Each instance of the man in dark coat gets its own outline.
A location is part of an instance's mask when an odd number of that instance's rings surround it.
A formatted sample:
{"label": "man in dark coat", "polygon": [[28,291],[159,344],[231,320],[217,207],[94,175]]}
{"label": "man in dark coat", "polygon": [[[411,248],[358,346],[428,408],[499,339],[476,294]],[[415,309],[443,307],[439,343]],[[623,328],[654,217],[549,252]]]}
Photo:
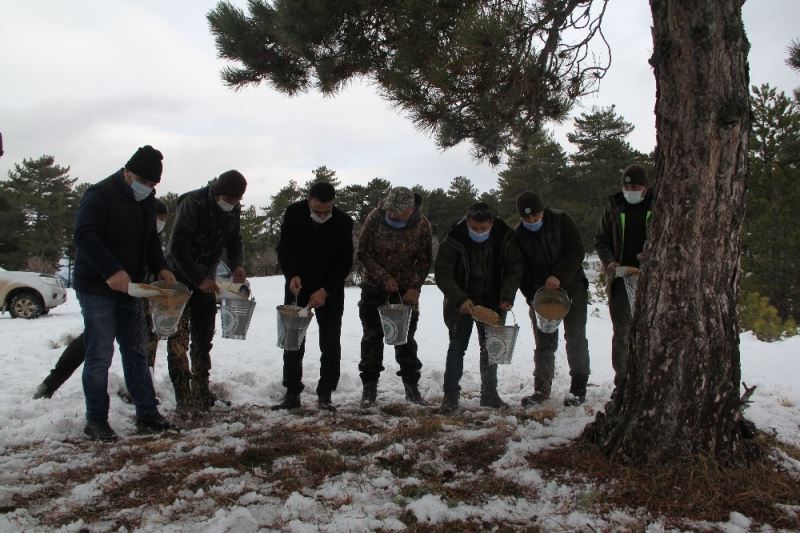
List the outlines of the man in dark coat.
{"label": "man in dark coat", "polygon": [[[316,310],[321,356],[320,378],[316,391],[320,408],[334,410],[330,395],[337,388],[340,372],[341,347],[340,339],[344,301],[344,283],[352,268],[353,254],[353,220],[334,205],[335,189],[329,182],[318,182],[309,187],[308,198],[294,203],[287,208],[282,221],[280,237],[277,248],[279,263],[286,280],[284,304],[291,304],[296,300],[298,306],[307,306]],[[304,387],[302,380],[302,361],[305,349],[305,340],[297,351],[284,351],[283,384],[287,390],[283,401],[272,409],[292,409],[300,406],[300,395]]]}
{"label": "man in dark coat", "polygon": [[164,281],[175,281],[162,253],[156,226],[155,186],[160,182],[162,171],[162,154],[149,145],[138,149],[122,169],[88,188],[83,196],[77,213],[74,239],[77,251],[74,275],[74,287],[84,316],[86,356],[83,372],[87,424],[84,431],[91,439],[109,441],[118,437],[108,423],[109,399],[107,392],[108,371],[114,352],[114,339],[119,344],[126,385],[136,406],[136,423],[140,431],[162,431],[172,426],[158,412],[152,380],[144,350],[145,329],[144,306],[142,302],[127,295],[129,282],[142,282],[148,270]]}
{"label": "man in dark coat", "polygon": [[567,355],[571,378],[570,395],[564,401],[564,405],[581,405],[585,400],[590,364],[586,331],[588,296],[588,283],[583,268],[584,250],[581,235],[575,222],[567,213],[559,210],[546,208],[539,196],[527,190],[518,196],[516,206],[520,221],[514,231],[521,248],[524,264],[524,272],[520,288],[530,306],[529,314],[532,320],[535,344],[534,359],[534,394],[521,399],[523,406],[536,405],[550,398],[552,380],[554,376],[554,355],[558,345],[558,330],[548,333],[539,329],[532,301],[538,289],[563,289],[571,301],[570,310],[563,319]]}
{"label": "man in dark coat", "polygon": [[419,315],[418,302],[421,289],[432,265],[432,237],[430,223],[416,206],[414,193],[406,187],[394,187],[380,205],[366,217],[360,234],[357,255],[361,265],[362,276],[359,312],[363,330],[359,368],[363,385],[361,405],[366,408],[376,403],[378,381],[383,368],[384,335],[378,307],[384,305],[390,297],[392,303],[403,303],[412,306],[406,343],[394,347],[395,357],[400,367],[398,374],[402,378],[407,401],[421,405],[423,401],[418,385],[422,364],[417,355],[418,346],[414,337]]}
{"label": "man in dark coat", "polygon": [[[178,411],[185,414],[211,409],[216,400],[209,388],[211,363],[210,354],[215,329],[216,295],[220,290],[215,281],[216,268],[221,259],[222,253],[226,251],[234,282],[245,283],[246,275],[243,266],[243,246],[240,228],[241,200],[248,185],[244,176],[236,170],[230,170],[221,174],[212,184],[182,195],[178,200],[175,220],[168,248],[168,258],[174,266],[178,280],[188,286],[193,292],[185,308],[176,332],[168,345],[168,365],[175,392]],[[187,356],[191,337],[191,369]]]}
{"label": "man in dark coat", "polygon": [[648,223],[651,214],[652,196],[649,187],[647,171],[642,165],[634,164],[624,170],[622,178],[622,191],[612,195],[602,217],[599,231],[595,237],[595,243],[598,255],[605,269],[607,280],[606,288],[613,328],[612,347],[612,365],[615,371],[615,390],[619,391],[625,379],[627,363],[627,338],[632,316],[624,279],[626,275],[637,275],[643,248],[646,240]]}
{"label": "man in dark coat", "polygon": [[[501,318],[512,307],[522,274],[523,267],[519,247],[511,229],[500,218],[495,218],[486,203],[476,203],[470,207],[465,217],[456,224],[440,246],[434,265],[437,286],[444,294],[443,310],[444,320],[449,332],[449,341],[444,378],[444,396],[441,407],[443,412],[451,412],[458,408],[460,389],[459,381],[463,373],[463,360],[471,335],[473,324],[472,309],[478,305],[500,311]],[[497,392],[497,364],[489,364],[484,324],[477,323],[480,353],[481,391],[480,406],[496,408],[508,407]]]}

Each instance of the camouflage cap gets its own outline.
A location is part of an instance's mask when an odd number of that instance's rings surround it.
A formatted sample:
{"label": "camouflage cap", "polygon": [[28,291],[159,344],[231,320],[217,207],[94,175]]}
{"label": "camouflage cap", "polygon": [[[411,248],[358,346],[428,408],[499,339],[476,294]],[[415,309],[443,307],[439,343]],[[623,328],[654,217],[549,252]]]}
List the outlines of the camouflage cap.
{"label": "camouflage cap", "polygon": [[383,207],[388,210],[396,212],[402,212],[414,206],[414,195],[412,191],[405,187],[395,187],[388,193],[383,203]]}

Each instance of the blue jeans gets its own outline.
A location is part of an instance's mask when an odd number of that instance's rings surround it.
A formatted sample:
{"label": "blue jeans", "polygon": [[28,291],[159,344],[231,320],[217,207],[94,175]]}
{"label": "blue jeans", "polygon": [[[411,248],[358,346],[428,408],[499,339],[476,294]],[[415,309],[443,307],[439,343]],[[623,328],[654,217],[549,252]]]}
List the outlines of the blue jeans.
{"label": "blue jeans", "polygon": [[[448,308],[445,301],[444,319],[449,331],[449,343],[446,360],[443,389],[445,393],[458,395],[461,389],[459,383],[463,373],[463,361],[472,331],[474,322],[471,315],[460,313],[456,310]],[[490,365],[488,361],[488,353],[486,347],[485,329],[483,324],[476,323],[478,334],[480,356],[479,363],[481,378],[481,396],[497,391],[497,364]]]}
{"label": "blue jeans", "polygon": [[142,418],[158,414],[154,388],[148,366],[145,345],[146,337],[144,307],[141,301],[133,298],[118,299],[100,295],[82,292],[76,292],[84,316],[86,352],[82,378],[86,402],[86,417],[88,421],[98,422],[107,420],[109,411],[108,380],[108,372],[114,352],[114,339],[119,343],[126,386],[134,402],[137,417]]}

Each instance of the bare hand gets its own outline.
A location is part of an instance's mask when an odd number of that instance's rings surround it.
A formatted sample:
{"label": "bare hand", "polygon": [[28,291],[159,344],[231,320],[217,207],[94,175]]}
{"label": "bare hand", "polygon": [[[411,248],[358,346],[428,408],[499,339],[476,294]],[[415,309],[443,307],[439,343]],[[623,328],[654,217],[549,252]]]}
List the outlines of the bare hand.
{"label": "bare hand", "polygon": [[115,291],[127,293],[129,284],[131,280],[127,272],[123,270],[119,270],[106,280],[107,285],[113,290]]}
{"label": "bare hand", "polygon": [[420,290],[408,288],[402,296],[402,299],[404,303],[412,305],[417,305],[419,300]]}
{"label": "bare hand", "polygon": [[390,276],[384,283],[384,290],[389,293],[395,293],[399,291],[399,287],[397,282],[394,278]]}
{"label": "bare hand", "polygon": [[621,265],[615,261],[611,261],[606,267],[606,274],[613,277],[616,276],[616,269]]}
{"label": "bare hand", "polygon": [[298,296],[300,291],[302,288],[301,278],[299,276],[295,276],[290,279],[289,288],[290,292],[296,297]]}
{"label": "bare hand", "polygon": [[317,308],[322,306],[326,303],[326,299],[328,295],[324,288],[321,288],[316,291],[312,293],[309,299],[308,306],[311,308]]}
{"label": "bare hand", "polygon": [[549,276],[545,281],[545,288],[548,289],[558,289],[560,286],[560,281],[557,277],[553,276]]}
{"label": "bare hand", "polygon": [[162,281],[171,282],[175,282],[176,280],[174,274],[170,271],[166,269],[162,269],[158,274],[158,279]]}
{"label": "bare hand", "polygon": [[238,283],[244,283],[246,280],[246,274],[244,268],[240,266],[233,270],[232,274],[232,278],[233,282]]}
{"label": "bare hand", "polygon": [[513,304],[509,302],[502,302],[498,307],[504,311],[509,311],[513,306]]}
{"label": "bare hand", "polygon": [[466,299],[459,307],[459,312],[466,314],[471,314],[474,304],[470,299]]}
{"label": "bare hand", "polygon": [[208,293],[219,293],[220,289],[214,280],[206,278],[198,285],[198,289],[203,292]]}

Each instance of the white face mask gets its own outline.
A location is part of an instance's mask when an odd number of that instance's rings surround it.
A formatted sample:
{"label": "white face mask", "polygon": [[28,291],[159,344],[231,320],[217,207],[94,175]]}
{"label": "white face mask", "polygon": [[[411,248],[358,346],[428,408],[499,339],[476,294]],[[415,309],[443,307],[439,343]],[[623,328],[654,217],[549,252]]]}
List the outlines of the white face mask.
{"label": "white face mask", "polygon": [[223,212],[230,212],[234,209],[235,205],[230,204],[220,199],[220,200],[217,201],[217,204]]}
{"label": "white face mask", "polygon": [[643,201],[645,196],[645,191],[629,191],[623,190],[623,194],[626,201],[631,204],[637,204]]}
{"label": "white face mask", "polygon": [[331,218],[332,214],[333,213],[329,213],[322,217],[318,215],[314,212],[312,211],[310,215],[310,217],[313,221],[317,223],[322,224],[326,222]]}
{"label": "white face mask", "polygon": [[156,223],[156,228],[158,233],[161,233],[164,229],[166,225],[166,221],[162,220],[157,220]]}
{"label": "white face mask", "polygon": [[153,192],[153,188],[145,185],[136,179],[135,178],[131,184],[131,188],[133,192],[134,197],[136,201],[141,201],[147,198]]}

